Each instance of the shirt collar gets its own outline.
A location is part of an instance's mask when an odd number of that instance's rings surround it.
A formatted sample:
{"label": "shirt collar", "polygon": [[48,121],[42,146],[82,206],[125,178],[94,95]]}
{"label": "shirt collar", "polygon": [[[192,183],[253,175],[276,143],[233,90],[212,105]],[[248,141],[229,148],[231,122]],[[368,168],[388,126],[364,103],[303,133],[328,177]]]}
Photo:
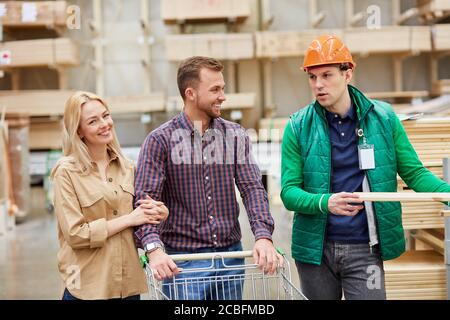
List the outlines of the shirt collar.
{"label": "shirt collar", "polygon": [[[331,112],[330,113],[327,109],[326,111],[326,115],[328,119],[329,120],[338,119],[346,119],[347,117],[352,121],[356,119],[356,115],[354,105],[352,101],[349,109],[346,114],[342,117],[341,118],[338,114]],[[336,116],[337,114],[337,118]]]}
{"label": "shirt collar", "polygon": [[[193,124],[184,111],[182,111],[179,118],[181,127],[188,130],[192,133],[195,131],[197,131]],[[217,126],[217,119],[212,119],[209,126],[205,132],[209,130],[210,129],[215,129]]]}

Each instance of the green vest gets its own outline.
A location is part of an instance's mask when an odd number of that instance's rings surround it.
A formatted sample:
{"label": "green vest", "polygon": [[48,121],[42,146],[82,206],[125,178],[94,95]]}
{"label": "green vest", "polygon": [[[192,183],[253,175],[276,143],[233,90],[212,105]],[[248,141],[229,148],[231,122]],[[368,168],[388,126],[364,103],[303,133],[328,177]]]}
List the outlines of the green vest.
{"label": "green vest", "polygon": [[[348,86],[351,98],[356,107],[359,123],[359,128],[363,129],[368,144],[374,144],[376,169],[366,170],[371,192],[397,192],[397,159],[394,132],[396,124],[396,115],[387,103],[366,98],[359,90],[352,86]],[[300,148],[300,155],[304,164],[302,169],[304,180],[302,190],[314,194],[325,194],[330,193],[331,177],[331,149],[327,122],[324,108],[316,101],[291,116],[291,124]],[[313,214],[302,214],[302,212],[295,212],[293,225],[292,248],[292,255],[295,260],[319,265],[321,263],[328,213]],[[374,202],[375,217],[382,258],[386,260],[396,258],[405,251],[405,240],[402,222],[401,206],[399,202]]]}

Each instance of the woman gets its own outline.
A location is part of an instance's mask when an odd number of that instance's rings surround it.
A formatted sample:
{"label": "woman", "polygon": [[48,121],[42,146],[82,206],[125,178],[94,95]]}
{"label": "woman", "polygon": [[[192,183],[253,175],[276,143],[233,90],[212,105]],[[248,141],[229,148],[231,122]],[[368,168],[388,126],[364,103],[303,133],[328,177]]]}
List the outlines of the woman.
{"label": "woman", "polygon": [[88,92],[75,92],[66,103],[63,122],[63,157],[54,168],[52,174],[54,181],[54,205],[58,223],[58,234],[60,245],[58,256],[59,272],[65,284],[63,300],[84,299],[111,299],[115,298],[139,300],[140,294],[147,291],[146,279],[140,264],[133,238],[133,227],[148,223],[157,224],[168,217],[168,210],[163,203],[155,201],[148,197],[139,203],[139,207],[133,210],[134,180],[134,165],[123,156],[113,126],[113,121],[106,103],[100,97]]}

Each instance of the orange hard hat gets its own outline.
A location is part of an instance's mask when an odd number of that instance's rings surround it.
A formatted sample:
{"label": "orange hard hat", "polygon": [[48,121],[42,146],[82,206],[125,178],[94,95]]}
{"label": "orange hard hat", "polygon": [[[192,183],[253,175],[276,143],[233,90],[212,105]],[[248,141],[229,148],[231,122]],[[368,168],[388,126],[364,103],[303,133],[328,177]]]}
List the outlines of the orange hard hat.
{"label": "orange hard hat", "polygon": [[351,68],[355,68],[356,65],[349,50],[343,42],[337,37],[333,35],[321,35],[311,43],[305,54],[303,64],[303,68],[305,72],[309,67],[332,64],[349,63],[351,64]]}

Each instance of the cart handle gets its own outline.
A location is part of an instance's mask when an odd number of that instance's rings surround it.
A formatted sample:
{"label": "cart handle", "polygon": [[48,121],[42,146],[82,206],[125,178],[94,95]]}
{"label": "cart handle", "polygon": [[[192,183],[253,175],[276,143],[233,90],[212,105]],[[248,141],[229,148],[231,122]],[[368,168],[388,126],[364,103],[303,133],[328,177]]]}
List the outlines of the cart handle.
{"label": "cart handle", "polygon": [[[236,259],[252,257],[254,251],[249,250],[245,251],[240,251],[218,252],[201,253],[183,254],[178,254],[170,255],[170,258],[174,261],[182,261],[187,260],[191,261],[196,260],[213,260],[219,258],[219,259],[234,258]],[[147,256],[145,254],[140,256],[142,267],[149,261]],[[285,255],[284,251],[280,247],[276,247],[277,252],[284,257]]]}

